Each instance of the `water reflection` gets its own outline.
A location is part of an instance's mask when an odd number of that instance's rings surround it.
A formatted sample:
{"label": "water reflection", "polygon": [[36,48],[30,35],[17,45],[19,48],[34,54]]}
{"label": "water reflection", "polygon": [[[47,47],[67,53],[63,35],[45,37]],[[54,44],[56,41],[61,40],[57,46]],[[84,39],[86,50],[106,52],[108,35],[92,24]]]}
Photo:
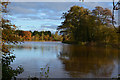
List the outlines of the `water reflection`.
{"label": "water reflection", "polygon": [[11,66],[15,67],[18,65],[22,65],[24,68],[24,72],[16,77],[21,78],[27,78],[28,76],[37,77],[39,78],[40,74],[40,68],[43,67],[48,64],[50,70],[48,76],[51,78],[72,78],[70,77],[84,78],[89,77],[87,78],[104,77],[112,77],[118,75],[118,50],[116,49],[104,48],[88,47],[75,45],[71,45],[63,44],[60,42],[24,42],[26,43],[16,47],[14,47],[14,48],[16,55],[16,59]]}
{"label": "water reflection", "polygon": [[[59,58],[65,66],[65,68],[64,69],[69,72],[70,76],[73,77],[79,77],[83,78],[87,77],[89,78],[98,77],[96,78],[101,77],[110,77],[118,74],[117,69],[118,71],[118,50],[114,49],[106,48],[107,49],[102,48],[88,47],[79,46],[75,45],[64,45],[62,50],[58,56]],[[115,71],[116,73],[116,74],[114,73]]]}

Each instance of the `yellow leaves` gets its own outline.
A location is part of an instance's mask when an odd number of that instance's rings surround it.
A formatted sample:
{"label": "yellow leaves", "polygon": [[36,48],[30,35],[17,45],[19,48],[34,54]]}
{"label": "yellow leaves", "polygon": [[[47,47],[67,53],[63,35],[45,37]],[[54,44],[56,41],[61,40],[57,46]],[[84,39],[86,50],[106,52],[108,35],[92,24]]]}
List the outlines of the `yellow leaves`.
{"label": "yellow leaves", "polygon": [[3,43],[2,46],[2,52],[6,53],[10,53],[9,52],[8,46]]}

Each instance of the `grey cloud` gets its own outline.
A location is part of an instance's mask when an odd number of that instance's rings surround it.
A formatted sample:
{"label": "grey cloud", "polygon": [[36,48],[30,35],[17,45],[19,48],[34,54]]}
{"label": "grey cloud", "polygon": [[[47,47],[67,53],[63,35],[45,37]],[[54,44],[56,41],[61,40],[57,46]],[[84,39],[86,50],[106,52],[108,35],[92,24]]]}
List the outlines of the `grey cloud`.
{"label": "grey cloud", "polygon": [[[29,19],[29,18],[33,20],[34,19],[44,19],[42,18],[49,19],[57,20],[60,19],[62,17],[62,13],[67,11],[69,10],[71,6],[76,5],[87,7],[87,8],[92,9],[97,6],[102,6],[107,8],[111,8],[111,5],[107,3],[103,3],[91,2],[79,3],[81,2],[65,2],[67,3],[63,2],[12,2],[10,5],[10,9],[12,9],[12,11],[11,11],[13,15],[19,15],[17,16],[21,17],[19,16],[27,18]],[[40,13],[44,13],[46,15],[41,15]]]}
{"label": "grey cloud", "polygon": [[101,6],[105,7],[110,8],[113,6],[107,3],[108,2],[105,3],[91,2],[79,3],[81,2],[14,2],[10,4],[10,7],[14,8],[12,10],[13,14],[15,12],[20,12],[25,13],[23,12],[27,13],[27,11],[29,15],[30,12],[35,12],[33,13],[37,12],[36,13],[40,10],[41,12],[44,8],[44,10],[53,10],[51,11],[56,12],[67,11],[71,6],[76,5],[83,6],[87,6],[89,8],[94,8],[96,6]]}
{"label": "grey cloud", "polygon": [[52,29],[56,29],[58,25],[41,25],[41,28],[45,28]]}
{"label": "grey cloud", "polygon": [[38,12],[33,9],[21,8],[23,7],[17,6],[12,6],[10,7],[9,8],[10,12],[12,15],[16,15],[23,14],[21,15],[28,14],[36,14]]}
{"label": "grey cloud", "polygon": [[[53,10],[53,11],[61,11],[61,10],[65,10],[66,9],[65,7],[71,5],[72,3],[66,3],[67,4],[61,2],[61,3],[58,2],[57,4],[56,2],[32,2],[32,3],[31,2],[13,2],[8,6],[11,7],[13,12],[19,12],[22,11],[23,12],[24,11],[27,12],[25,9],[31,10],[32,12],[34,9],[35,11],[41,10],[41,9],[49,9],[49,10]],[[28,12],[29,13],[29,11]],[[22,10],[23,10],[23,11]]]}
{"label": "grey cloud", "polygon": [[[59,25],[48,24],[50,25],[43,24],[45,25],[41,25],[41,27],[37,28],[38,31],[44,31],[42,30],[47,31],[52,31],[50,32],[55,33],[57,30],[57,26]],[[36,29],[33,29],[33,31],[36,30]]]}
{"label": "grey cloud", "polygon": [[[60,20],[61,19],[60,16],[62,15],[58,16],[54,16],[55,14],[50,15],[48,14],[44,16],[40,16],[30,15],[18,15],[17,18],[25,19],[32,20],[44,20],[42,19],[46,20],[44,19],[56,20]],[[51,18],[51,16],[52,16],[52,17]]]}

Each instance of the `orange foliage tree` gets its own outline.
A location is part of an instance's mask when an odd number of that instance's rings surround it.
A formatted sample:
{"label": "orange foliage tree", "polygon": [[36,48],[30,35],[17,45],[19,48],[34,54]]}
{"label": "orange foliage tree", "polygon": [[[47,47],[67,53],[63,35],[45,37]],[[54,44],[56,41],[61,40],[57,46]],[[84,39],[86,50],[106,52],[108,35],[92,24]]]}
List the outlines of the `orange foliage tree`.
{"label": "orange foliage tree", "polygon": [[23,34],[24,40],[31,40],[31,35],[32,35],[30,31],[24,31],[22,32]]}

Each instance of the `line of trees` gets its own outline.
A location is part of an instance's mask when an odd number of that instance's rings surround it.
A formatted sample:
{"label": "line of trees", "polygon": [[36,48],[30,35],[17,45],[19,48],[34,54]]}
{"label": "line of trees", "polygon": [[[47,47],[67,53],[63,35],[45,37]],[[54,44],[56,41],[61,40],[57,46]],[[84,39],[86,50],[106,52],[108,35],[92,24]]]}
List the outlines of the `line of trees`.
{"label": "line of trees", "polygon": [[111,10],[110,10],[106,8],[105,9],[99,6],[95,7],[96,8],[91,11],[90,10],[83,7],[76,6],[72,6],[74,7],[71,7],[69,11],[64,13],[63,14],[62,18],[65,19],[63,23],[62,21],[62,25],[58,26],[58,28],[56,29],[60,30],[60,31],[62,35],[66,35],[68,38],[68,40],[64,40],[64,42],[71,42],[88,44],[92,43],[107,44],[118,44],[118,35],[115,31],[111,23],[112,23],[112,15]]}
{"label": "line of trees", "polygon": [[56,34],[53,34],[49,31],[33,31],[35,32],[30,31],[16,30],[16,34],[19,38],[20,37],[21,40],[28,41],[61,41],[62,40],[62,36],[57,34],[59,33],[57,32],[54,33]]}

